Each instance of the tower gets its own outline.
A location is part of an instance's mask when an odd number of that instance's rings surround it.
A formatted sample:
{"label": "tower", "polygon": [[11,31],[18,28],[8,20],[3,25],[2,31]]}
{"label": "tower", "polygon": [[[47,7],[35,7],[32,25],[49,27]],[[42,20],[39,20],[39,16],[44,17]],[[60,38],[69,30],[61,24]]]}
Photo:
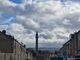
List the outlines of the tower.
{"label": "tower", "polygon": [[35,36],[36,40],[36,49],[35,47],[36,51],[36,60],[38,60],[38,32],[36,32],[36,38]]}

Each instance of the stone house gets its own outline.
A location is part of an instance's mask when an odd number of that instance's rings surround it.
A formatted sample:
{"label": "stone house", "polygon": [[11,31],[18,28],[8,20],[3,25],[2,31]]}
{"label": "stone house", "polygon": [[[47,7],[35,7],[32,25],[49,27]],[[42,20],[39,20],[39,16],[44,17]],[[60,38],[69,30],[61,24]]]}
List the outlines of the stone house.
{"label": "stone house", "polygon": [[0,52],[3,53],[14,53],[19,54],[26,53],[26,49],[25,46],[24,46],[16,40],[13,36],[9,35],[7,35],[5,30],[1,31],[3,32],[0,31]]}
{"label": "stone house", "polygon": [[79,32],[74,32],[76,33],[69,35],[71,36],[69,41],[67,41],[59,51],[59,55],[62,56],[62,55],[68,57],[74,57],[78,55],[80,55],[79,51],[80,53],[80,32],[78,31]]}

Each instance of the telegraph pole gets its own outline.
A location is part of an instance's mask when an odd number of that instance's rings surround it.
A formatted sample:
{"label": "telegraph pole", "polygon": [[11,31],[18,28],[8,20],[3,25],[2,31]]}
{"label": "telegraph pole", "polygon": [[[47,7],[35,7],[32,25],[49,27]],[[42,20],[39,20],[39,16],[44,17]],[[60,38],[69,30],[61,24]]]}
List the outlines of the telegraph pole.
{"label": "telegraph pole", "polygon": [[36,51],[36,60],[38,60],[38,32],[36,32],[36,49],[35,47]]}

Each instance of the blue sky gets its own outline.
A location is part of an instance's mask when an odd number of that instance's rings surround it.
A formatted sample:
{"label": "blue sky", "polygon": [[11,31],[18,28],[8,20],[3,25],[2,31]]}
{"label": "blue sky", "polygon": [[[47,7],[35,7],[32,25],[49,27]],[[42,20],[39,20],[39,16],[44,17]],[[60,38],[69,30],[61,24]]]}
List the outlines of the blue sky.
{"label": "blue sky", "polygon": [[22,0],[10,0],[10,1],[18,4],[22,3]]}
{"label": "blue sky", "polygon": [[[0,14],[3,19],[4,20],[0,20],[0,24],[8,24],[14,22],[15,22],[16,19],[14,18],[16,18],[15,15],[9,13],[3,12],[4,13],[1,12]],[[22,0],[8,0],[11,2],[18,4],[22,3]]]}
{"label": "blue sky", "polygon": [[79,0],[32,0],[34,1],[30,0],[3,0],[5,1],[0,0],[0,30],[6,29],[7,33],[10,34],[16,38],[19,42],[23,42],[28,47],[34,47],[35,45],[34,46],[35,40],[35,36],[34,36],[36,31],[40,32],[39,33],[39,47],[50,47],[54,48],[57,47],[61,47],[65,42],[69,40],[69,35],[75,31],[78,31],[80,28],[80,5]]}
{"label": "blue sky", "polygon": [[0,25],[5,24],[7,24],[15,22],[16,21],[15,17],[16,19],[15,15],[9,14],[10,13],[1,12],[0,15],[1,20],[0,21]]}

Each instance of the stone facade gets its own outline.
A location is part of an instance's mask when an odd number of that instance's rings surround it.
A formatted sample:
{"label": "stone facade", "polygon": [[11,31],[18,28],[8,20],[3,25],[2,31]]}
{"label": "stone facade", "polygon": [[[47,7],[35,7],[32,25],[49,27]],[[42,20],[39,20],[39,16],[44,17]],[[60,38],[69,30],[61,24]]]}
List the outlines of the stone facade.
{"label": "stone facade", "polygon": [[33,60],[33,58],[32,49],[28,48],[26,50],[27,55],[27,59],[29,60]]}
{"label": "stone facade", "polygon": [[9,36],[11,35],[6,35],[6,32],[5,34],[3,30],[1,33],[0,31],[0,49],[1,53],[12,53],[13,51],[13,41],[14,43],[13,37]]}
{"label": "stone facade", "polygon": [[15,38],[10,35],[7,35],[5,30],[1,31],[3,32],[0,31],[0,52],[3,53],[16,53],[17,54],[26,53],[26,48],[22,45],[15,39],[13,39]]}
{"label": "stone facade", "polygon": [[78,33],[78,44],[77,42],[78,46],[78,52],[77,52],[79,56],[80,54],[80,30]]}
{"label": "stone facade", "polygon": [[14,40],[14,49],[13,53],[21,54],[25,54],[26,52],[26,48],[16,40]]}
{"label": "stone facade", "polygon": [[80,31],[77,32],[73,33],[75,34],[71,34],[70,40],[64,44],[62,48],[59,50],[59,54],[57,55],[61,56],[72,57],[76,57],[74,56],[80,55]]}

